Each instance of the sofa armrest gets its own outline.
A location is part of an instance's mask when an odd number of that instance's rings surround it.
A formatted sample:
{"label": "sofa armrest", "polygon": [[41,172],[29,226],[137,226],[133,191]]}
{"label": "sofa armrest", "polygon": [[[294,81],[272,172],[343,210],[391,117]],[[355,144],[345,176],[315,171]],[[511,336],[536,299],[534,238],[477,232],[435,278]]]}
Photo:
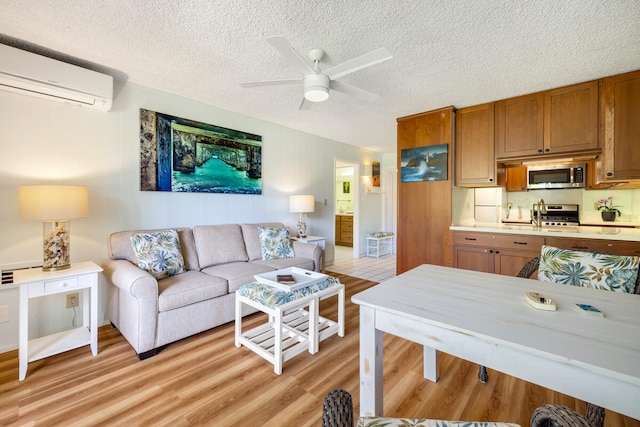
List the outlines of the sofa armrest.
{"label": "sofa armrest", "polygon": [[158,312],[158,281],[148,273],[127,260],[113,260],[109,259],[103,263],[104,274],[110,283],[109,296],[109,317],[111,321],[120,331],[139,354],[155,349],[156,343]]}
{"label": "sofa armrest", "polygon": [[157,308],[158,294],[158,285],[157,280],[146,271],[141,269],[130,262],[126,260],[108,260],[103,263],[104,274],[110,282],[121,290],[140,300],[144,300],[155,301]]}
{"label": "sofa armrest", "polygon": [[312,259],[314,262],[314,271],[319,272],[322,266],[323,251],[321,247],[310,243],[296,241],[292,241],[295,254],[295,257],[302,258]]}

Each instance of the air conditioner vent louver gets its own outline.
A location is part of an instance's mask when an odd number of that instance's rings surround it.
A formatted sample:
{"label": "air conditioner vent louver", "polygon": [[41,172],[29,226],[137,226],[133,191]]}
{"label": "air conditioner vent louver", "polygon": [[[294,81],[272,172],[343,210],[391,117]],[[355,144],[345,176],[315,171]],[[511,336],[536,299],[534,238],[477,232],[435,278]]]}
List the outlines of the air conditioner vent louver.
{"label": "air conditioner vent louver", "polygon": [[4,285],[9,284],[13,284],[13,270],[9,271],[4,271],[3,269],[1,279],[1,284]]}

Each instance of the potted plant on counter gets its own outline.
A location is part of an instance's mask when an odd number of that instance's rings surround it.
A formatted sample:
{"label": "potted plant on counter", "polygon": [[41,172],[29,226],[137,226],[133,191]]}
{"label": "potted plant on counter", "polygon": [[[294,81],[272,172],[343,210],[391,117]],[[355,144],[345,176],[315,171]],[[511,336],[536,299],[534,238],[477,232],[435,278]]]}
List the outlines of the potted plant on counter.
{"label": "potted plant on counter", "polygon": [[613,197],[611,196],[606,199],[602,199],[598,200],[599,205],[597,209],[601,211],[602,221],[615,221],[616,215],[621,217],[621,212],[617,207],[612,204]]}

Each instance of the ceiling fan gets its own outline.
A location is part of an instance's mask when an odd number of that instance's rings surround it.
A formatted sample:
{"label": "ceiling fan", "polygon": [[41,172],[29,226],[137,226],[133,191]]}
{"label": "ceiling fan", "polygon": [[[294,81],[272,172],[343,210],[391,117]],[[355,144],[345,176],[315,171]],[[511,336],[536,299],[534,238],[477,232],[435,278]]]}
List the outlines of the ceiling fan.
{"label": "ceiling fan", "polygon": [[273,36],[266,39],[270,44],[288,59],[305,75],[302,79],[289,79],[240,83],[245,88],[278,85],[298,84],[302,82],[304,86],[304,97],[298,109],[302,110],[311,109],[312,103],[324,101],[329,98],[329,90],[335,90],[368,101],[374,101],[380,96],[352,85],[335,80],[338,78],[385,61],[393,57],[386,48],[381,48],[329,68],[324,71],[320,70],[319,64],[326,53],[321,49],[313,49],[309,51],[308,55],[314,65],[310,65],[282,36]]}

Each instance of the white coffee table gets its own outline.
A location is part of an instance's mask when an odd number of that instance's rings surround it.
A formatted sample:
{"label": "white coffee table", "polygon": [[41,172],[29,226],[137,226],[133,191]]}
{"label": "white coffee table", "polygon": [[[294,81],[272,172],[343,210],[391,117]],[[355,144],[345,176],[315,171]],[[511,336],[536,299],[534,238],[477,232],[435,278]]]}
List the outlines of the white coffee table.
{"label": "white coffee table", "polygon": [[[330,277],[328,286],[323,288],[325,282],[291,292],[282,291],[265,283],[252,283],[242,286],[236,293],[235,340],[236,347],[245,346],[274,365],[274,372],[279,376],[282,372],[282,367],[284,362],[301,353],[308,350],[310,354],[315,354],[319,349],[319,342],[333,335],[344,336],[344,308],[345,292],[344,287],[337,278]],[[243,305],[249,306],[268,314],[269,318],[267,322],[247,331],[242,330]],[[319,301],[338,295],[338,317],[336,321],[319,316]]]}

